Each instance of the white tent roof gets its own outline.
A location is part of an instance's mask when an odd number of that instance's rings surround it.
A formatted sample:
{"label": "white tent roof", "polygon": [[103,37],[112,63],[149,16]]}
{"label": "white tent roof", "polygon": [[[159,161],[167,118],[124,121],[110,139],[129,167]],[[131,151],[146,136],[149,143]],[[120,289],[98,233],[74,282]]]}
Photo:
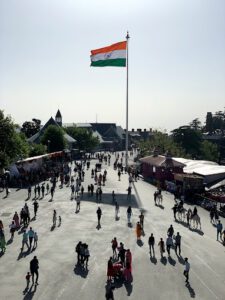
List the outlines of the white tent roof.
{"label": "white tent roof", "polygon": [[183,171],[190,174],[195,173],[204,176],[218,174],[225,173],[225,166],[218,165],[217,163],[211,161],[199,160],[195,160],[180,158],[176,158],[176,160],[185,164]]}

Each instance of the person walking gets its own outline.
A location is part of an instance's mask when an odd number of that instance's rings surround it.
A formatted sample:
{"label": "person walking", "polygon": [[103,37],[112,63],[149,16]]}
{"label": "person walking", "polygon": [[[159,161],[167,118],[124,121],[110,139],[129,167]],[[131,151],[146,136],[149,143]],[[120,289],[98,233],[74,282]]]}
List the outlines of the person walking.
{"label": "person walking", "polygon": [[116,195],[113,189],[112,194],[112,202],[115,203],[116,199]]}
{"label": "person walking", "polygon": [[49,188],[49,183],[47,183],[46,186],[46,192],[47,190],[46,195],[49,193],[50,186]]}
{"label": "person walking", "polygon": [[19,216],[17,212],[16,211],[13,217],[14,222],[15,222],[16,229],[17,231],[20,227],[20,223]]}
{"label": "person walking", "polygon": [[102,192],[103,194],[101,187],[99,187],[99,201],[102,201]]}
{"label": "person walking", "polygon": [[136,227],[136,231],[137,243],[140,239],[141,241],[142,228],[140,222],[137,222]]}
{"label": "person walking", "polygon": [[31,226],[28,232],[29,242],[29,248],[31,251],[31,248],[34,237],[35,234],[32,228]]}
{"label": "person walking", "polygon": [[214,208],[211,208],[210,213],[210,222],[213,223],[215,211]]}
{"label": "person walking", "polygon": [[127,211],[127,218],[128,224],[131,224],[131,220],[132,210],[131,206],[128,206]]}
{"label": "person walking", "polygon": [[155,243],[155,239],[153,235],[153,233],[151,233],[151,237],[150,235],[148,242],[149,246],[150,256],[152,256],[152,252],[154,257],[155,255],[154,247]]}
{"label": "person walking", "polygon": [[142,228],[142,231],[144,231],[144,215],[142,211],[141,210],[141,214],[139,216],[140,224]]}
{"label": "person walking", "polygon": [[132,188],[130,185],[127,190],[127,200],[130,200],[131,198],[131,194]]}
{"label": "person walking", "polygon": [[34,257],[30,262],[30,270],[32,278],[32,284],[34,284],[34,274],[36,275],[36,279],[35,283],[36,285],[38,284],[39,272],[38,273],[39,266],[39,262],[36,256],[34,256]]}
{"label": "person walking", "polygon": [[115,220],[118,220],[119,219],[118,215],[119,211],[119,205],[117,201],[115,201]]}
{"label": "person walking", "polygon": [[77,253],[77,264],[80,264],[81,262],[81,249],[82,243],[83,242],[79,241],[75,248],[75,252]]}
{"label": "person walking", "polygon": [[16,229],[16,225],[14,220],[12,220],[12,222],[9,226],[11,235],[10,240],[13,240],[15,231]]}
{"label": "person walking", "polygon": [[54,190],[54,186],[52,186],[50,190],[51,196],[51,200],[53,200],[54,192],[55,188]]}
{"label": "person walking", "polygon": [[81,196],[83,199],[84,192],[84,188],[82,184],[81,189]]}
{"label": "person walking", "polygon": [[101,227],[100,220],[101,220],[102,212],[101,208],[99,206],[96,212],[97,213],[98,227]]}
{"label": "person walking", "polygon": [[80,210],[80,199],[78,196],[76,199],[76,209],[75,213],[78,213]]}
{"label": "person walking", "polygon": [[190,264],[188,261],[188,259],[186,256],[185,260],[185,264],[184,273],[183,273],[186,278],[185,282],[188,284],[189,282],[189,278]]}
{"label": "person walking", "polygon": [[179,250],[179,257],[181,254],[181,237],[179,233],[178,231],[177,234],[175,237],[175,252],[177,256],[177,250]]}
{"label": "person walking", "polygon": [[114,239],[111,241],[113,254],[113,258],[117,258],[117,251],[116,250],[118,246],[117,238],[115,236]]}
{"label": "person walking", "polygon": [[220,220],[218,220],[218,222],[216,226],[217,228],[217,242],[219,237],[219,235],[221,240],[222,238],[222,234],[223,226]]}
{"label": "person walking", "polygon": [[1,229],[0,230],[0,247],[2,254],[4,254],[6,250],[6,243],[4,231]]}
{"label": "person walking", "polygon": [[34,218],[36,218],[37,213],[39,205],[36,199],[35,200],[33,203],[34,209]]}
{"label": "person walking", "polygon": [[118,179],[120,182],[121,173],[120,169],[118,172]]}
{"label": "person walking", "polygon": [[195,206],[193,210],[193,214],[192,217],[198,214],[197,207]]}
{"label": "person walking", "polygon": [[168,256],[170,256],[170,250],[173,244],[173,241],[171,236],[168,236],[166,240],[166,245]]}
{"label": "person walking", "polygon": [[40,198],[40,194],[41,190],[39,183],[37,187],[38,198]]}
{"label": "person walking", "polygon": [[29,249],[28,240],[28,234],[25,229],[23,232],[22,240],[22,244],[21,251],[22,253],[24,249],[24,245],[28,246],[27,247],[27,249]]}
{"label": "person walking", "polygon": [[41,189],[42,194],[42,198],[44,198],[45,192],[45,188],[44,184],[42,184]]}
{"label": "person walking", "polygon": [[31,274],[29,273],[31,272],[27,272],[27,274],[25,278],[26,280],[26,289],[30,288],[29,287]]}
{"label": "person walking", "polygon": [[119,251],[118,254],[118,258],[121,262],[121,263],[124,267],[125,263],[125,256],[126,250],[124,249],[124,245],[121,241],[120,243],[120,247],[119,245],[118,250]]}
{"label": "person walking", "polygon": [[90,252],[87,244],[84,244],[84,262],[87,270],[90,254]]}
{"label": "person walking", "polygon": [[176,215],[178,207],[177,208],[177,203],[175,203],[172,209],[173,210],[174,220],[176,221],[177,220]]}
{"label": "person walking", "polygon": [[28,199],[30,199],[31,195],[31,185],[29,185],[28,190]]}
{"label": "person walking", "polygon": [[37,248],[38,236],[37,232],[35,232],[34,235],[34,241],[33,248]]}
{"label": "person walking", "polygon": [[35,184],[34,191],[34,199],[36,199],[37,191],[37,186]]}
{"label": "person walking", "polygon": [[75,187],[74,184],[71,184],[71,199],[73,199],[75,191]]}
{"label": "person walking", "polygon": [[162,259],[164,257],[163,254],[165,251],[165,244],[162,238],[160,238],[160,240],[158,244],[161,256]]}
{"label": "person walking", "polygon": [[214,216],[215,220],[215,224],[218,224],[219,219],[219,215],[217,209],[215,208]]}
{"label": "person walking", "polygon": [[113,263],[112,257],[110,257],[107,264],[107,281],[111,281],[114,274]]}
{"label": "person walking", "polygon": [[174,233],[174,229],[172,225],[170,225],[169,229],[168,227],[167,235],[171,237],[172,237]]}

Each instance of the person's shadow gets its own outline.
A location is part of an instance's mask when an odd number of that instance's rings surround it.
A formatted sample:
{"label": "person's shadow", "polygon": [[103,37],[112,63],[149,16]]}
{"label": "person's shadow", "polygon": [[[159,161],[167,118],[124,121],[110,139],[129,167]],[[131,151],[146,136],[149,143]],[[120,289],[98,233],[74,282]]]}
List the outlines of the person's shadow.
{"label": "person's shadow", "polygon": [[[29,289],[25,288],[25,290],[23,292],[24,296],[23,300],[31,300],[33,297],[36,291],[37,287],[37,285],[32,284],[30,288]],[[33,286],[34,288],[32,291]]]}
{"label": "person's shadow", "polygon": [[161,209],[164,209],[164,206],[161,204],[156,205]]}
{"label": "person's shadow", "polygon": [[186,286],[190,294],[191,299],[192,298],[195,298],[196,295],[194,290],[191,286],[190,283],[186,283]]}
{"label": "person's shadow", "polygon": [[100,230],[101,229],[101,225],[99,223],[96,227],[96,229]]}
{"label": "person's shadow", "polygon": [[56,226],[54,225],[53,224],[50,230],[53,231],[54,231],[54,230]]}
{"label": "person's shadow", "polygon": [[124,282],[124,286],[125,286],[127,292],[127,296],[130,296],[133,290],[133,286],[131,282]]}
{"label": "person's shadow", "polygon": [[168,256],[168,262],[173,266],[177,265],[176,264],[176,261],[170,256]]}
{"label": "person's shadow", "polygon": [[178,256],[177,254],[177,256],[179,263],[184,265],[185,263],[185,262],[182,256]]}
{"label": "person's shadow", "polygon": [[195,228],[189,227],[189,230],[193,232],[195,232],[202,236],[204,235],[204,231],[203,233],[202,229]]}
{"label": "person's shadow", "polygon": [[162,256],[160,260],[163,265],[166,265],[167,263],[167,259],[164,255],[163,258]]}
{"label": "person's shadow", "polygon": [[74,274],[82,277],[85,278],[87,277],[89,271],[88,268],[86,268],[79,263],[77,265],[76,263],[74,270]]}
{"label": "person's shadow", "polygon": [[142,247],[144,244],[142,240],[140,239],[137,240],[137,245],[140,247]]}
{"label": "person's shadow", "polygon": [[157,263],[157,258],[154,256],[150,256],[150,260],[152,263],[156,265]]}
{"label": "person's shadow", "polygon": [[7,242],[6,244],[8,245],[12,244],[13,240],[13,238],[10,238]]}

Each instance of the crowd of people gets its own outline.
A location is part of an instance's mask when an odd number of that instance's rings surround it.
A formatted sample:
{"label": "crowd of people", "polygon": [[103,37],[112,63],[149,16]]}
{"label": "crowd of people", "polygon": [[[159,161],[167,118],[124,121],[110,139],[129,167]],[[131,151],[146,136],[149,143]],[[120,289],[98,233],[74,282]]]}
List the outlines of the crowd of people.
{"label": "crowd of people", "polygon": [[[30,209],[26,201],[19,213],[15,212],[9,226],[12,241],[13,241],[15,232],[20,230],[22,234],[22,245],[19,252],[23,253],[25,245],[28,253],[35,251],[38,245],[38,232],[30,225],[31,219],[36,220],[39,209],[39,200],[44,199],[49,193],[53,202],[54,196],[57,186],[62,189],[65,186],[71,188],[70,200],[76,200],[76,213],[80,212],[82,199],[86,196],[89,197],[96,197],[96,203],[98,206],[96,211],[97,219],[97,228],[101,229],[101,220],[103,213],[101,204],[103,199],[103,194],[105,186],[107,187],[107,182],[108,176],[106,168],[97,164],[90,170],[90,161],[75,162],[73,169],[71,164],[68,168],[68,173],[61,172],[53,175],[49,181],[28,186],[27,191],[27,201],[32,199],[33,213],[33,218],[31,218]],[[123,242],[118,242],[116,236],[111,240],[112,252],[112,256],[109,257],[107,264],[107,280],[112,288],[112,282],[118,279],[130,283],[132,282],[132,254],[129,248],[125,249]],[[132,183],[138,180],[139,172],[123,166],[124,154],[116,154],[113,166],[115,171],[118,176],[118,181],[121,181],[122,174],[127,174],[128,181],[127,196],[128,205],[126,211],[127,222],[128,226],[132,227],[132,221],[136,223],[135,231],[137,243],[141,242],[144,235],[144,224],[145,216],[143,211],[141,211],[138,220],[134,220],[131,201],[132,189]],[[158,245],[160,257],[163,259],[166,251],[170,258],[172,248],[177,256],[181,256],[181,243],[182,237],[179,232],[175,233],[172,223],[166,233],[166,238],[160,237],[156,243],[155,237],[153,233],[149,236],[148,241],[150,257],[155,257],[157,251],[154,245]],[[90,251],[87,243],[79,241],[75,247],[75,251],[77,254],[77,265],[87,269],[90,256]],[[25,276],[28,289],[32,278],[32,284],[38,284],[39,272],[39,262],[36,256],[30,261],[30,270]],[[225,231],[215,211],[210,213],[211,222],[216,224],[217,232],[217,240],[222,240],[225,246]],[[118,221],[120,212],[119,199],[114,190],[112,192],[112,203],[115,210],[115,220]],[[0,248],[4,254],[6,250],[5,230],[2,222],[0,219]],[[109,166],[113,157],[109,154],[98,154],[97,157],[100,163],[105,163],[105,166]],[[185,267],[184,274],[187,284],[189,281],[190,264],[187,256],[184,260]],[[56,209],[53,209],[52,226],[56,227],[57,220],[60,227],[62,221],[61,216],[58,216]],[[177,212],[183,208],[184,203],[175,203],[173,209],[175,221],[177,218]],[[91,175],[91,182],[88,182],[86,192],[84,185],[85,177],[88,169]],[[112,299],[113,290],[111,287],[106,294],[107,299]],[[197,208],[195,208],[192,215],[197,215]],[[157,190],[157,194],[161,194],[161,190]]]}

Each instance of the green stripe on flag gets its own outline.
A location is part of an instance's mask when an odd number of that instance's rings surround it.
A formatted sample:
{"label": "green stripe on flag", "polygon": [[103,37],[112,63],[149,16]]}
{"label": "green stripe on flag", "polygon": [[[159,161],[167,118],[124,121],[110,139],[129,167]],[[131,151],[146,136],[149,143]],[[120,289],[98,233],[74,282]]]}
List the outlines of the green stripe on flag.
{"label": "green stripe on flag", "polygon": [[111,59],[105,60],[93,61],[91,62],[91,66],[96,67],[114,66],[117,67],[126,67],[126,59],[124,58],[120,58],[116,59]]}

